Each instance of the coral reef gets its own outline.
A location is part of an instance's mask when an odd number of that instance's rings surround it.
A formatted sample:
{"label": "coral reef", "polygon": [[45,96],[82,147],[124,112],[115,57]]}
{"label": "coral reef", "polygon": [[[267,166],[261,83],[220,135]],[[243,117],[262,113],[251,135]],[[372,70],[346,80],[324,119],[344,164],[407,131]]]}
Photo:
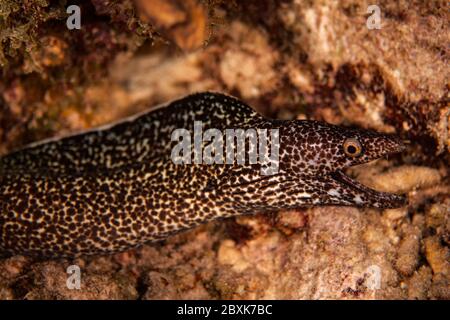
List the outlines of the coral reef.
{"label": "coral reef", "polygon": [[[103,124],[191,92],[209,90],[228,92],[242,98],[264,115],[283,119],[306,118],[396,133],[409,142],[408,150],[401,155],[352,169],[350,173],[363,183],[380,190],[408,193],[409,205],[399,209],[381,210],[344,207],[321,207],[236,218],[210,223],[160,242],[112,256],[49,261],[16,256],[0,260],[0,299],[414,299],[450,299],[450,186],[449,171],[450,151],[449,60],[450,16],[446,1],[380,1],[381,29],[367,29],[369,1],[215,1],[190,0],[179,6],[180,1],[81,0],[82,26],[81,30],[68,30],[65,25],[67,1],[32,0],[21,3],[8,0],[0,4],[0,152],[4,153],[38,139]],[[78,264],[82,273],[81,290],[71,290],[66,287],[66,268]]]}

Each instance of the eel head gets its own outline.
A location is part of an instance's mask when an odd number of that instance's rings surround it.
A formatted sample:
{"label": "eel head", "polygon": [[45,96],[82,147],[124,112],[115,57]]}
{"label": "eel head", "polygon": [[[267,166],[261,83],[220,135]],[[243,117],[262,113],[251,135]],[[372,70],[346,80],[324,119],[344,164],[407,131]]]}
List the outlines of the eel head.
{"label": "eel head", "polygon": [[385,156],[403,151],[405,146],[401,139],[396,136],[365,130],[342,127],[314,121],[299,121],[295,120],[283,128],[280,137],[281,142],[280,157],[280,166],[285,172],[289,172],[289,177],[296,176],[301,181],[307,181],[303,185],[299,184],[301,192],[312,195],[312,204],[354,205],[364,207],[391,208],[399,207],[405,204],[406,200],[405,196],[384,192],[380,192],[363,185],[345,174],[344,170],[352,166],[365,163]]}

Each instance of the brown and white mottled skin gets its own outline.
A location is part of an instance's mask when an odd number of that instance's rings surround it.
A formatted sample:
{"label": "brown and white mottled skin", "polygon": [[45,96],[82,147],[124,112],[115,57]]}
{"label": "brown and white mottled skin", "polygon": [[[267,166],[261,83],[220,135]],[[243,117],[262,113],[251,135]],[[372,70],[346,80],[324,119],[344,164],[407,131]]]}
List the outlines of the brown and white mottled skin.
{"label": "brown and white mottled skin", "polygon": [[[342,169],[403,150],[403,143],[394,136],[336,126],[321,122],[296,120],[286,121],[265,119],[236,98],[216,93],[199,93],[174,101],[155,111],[148,112],[109,127],[31,145],[0,159],[0,252],[51,257],[70,257],[118,252],[152,241],[165,238],[172,234],[214,219],[274,210],[315,205],[352,205],[385,208],[402,206],[405,197],[375,191],[359,184],[343,174]],[[171,151],[176,142],[170,140],[174,129],[185,128],[192,132],[194,121],[203,121],[204,129],[215,128],[220,130],[241,128],[280,129],[280,171],[273,175],[261,175],[260,164],[174,164],[171,158]],[[343,148],[348,139],[356,140],[361,146],[360,155],[355,157],[348,156]]]}

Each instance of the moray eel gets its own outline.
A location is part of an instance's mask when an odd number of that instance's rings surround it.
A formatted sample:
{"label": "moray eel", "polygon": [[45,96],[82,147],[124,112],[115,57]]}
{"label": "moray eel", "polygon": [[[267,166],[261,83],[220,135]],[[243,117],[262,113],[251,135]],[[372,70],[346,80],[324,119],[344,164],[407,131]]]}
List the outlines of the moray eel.
{"label": "moray eel", "polygon": [[[109,126],[61,138],[35,143],[0,158],[0,252],[8,254],[21,254],[48,257],[71,257],[119,252],[151,241],[163,239],[175,233],[215,219],[254,213],[316,205],[344,205],[383,208],[400,207],[406,202],[404,196],[374,191],[343,174],[344,169],[354,165],[361,164],[404,149],[402,141],[397,137],[374,132],[332,125],[323,122],[302,120],[283,121],[266,119],[237,99],[223,94],[206,92],[190,95],[160,107]],[[173,148],[180,142],[173,139],[173,130],[183,128],[185,133],[194,133],[194,121],[201,121],[204,132],[211,127],[225,133],[227,129],[242,129],[275,130],[278,134],[278,172],[263,175],[262,167],[267,166],[268,162],[215,163],[209,164],[195,162],[180,164],[173,161]],[[269,135],[267,151],[275,147],[275,138]],[[252,148],[244,146],[244,155]],[[208,145],[208,141],[203,141],[202,146]]]}

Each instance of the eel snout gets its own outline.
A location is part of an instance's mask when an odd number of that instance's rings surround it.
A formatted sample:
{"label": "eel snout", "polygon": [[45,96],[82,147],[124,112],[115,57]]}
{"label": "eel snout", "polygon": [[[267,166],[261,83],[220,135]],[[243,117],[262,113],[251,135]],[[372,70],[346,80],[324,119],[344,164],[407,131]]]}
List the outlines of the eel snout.
{"label": "eel snout", "polygon": [[[364,185],[344,174],[343,170],[339,169],[330,174],[330,178],[339,186],[338,190],[341,192],[343,197],[357,206],[368,206],[380,208],[395,208],[403,206],[407,203],[407,199],[405,195],[401,195],[385,192],[378,191],[370,188]],[[406,145],[399,137],[393,136],[383,136],[378,142],[383,144],[382,148],[380,148],[377,157],[372,157],[372,159],[367,159],[370,161],[380,157],[386,156],[402,152],[406,149]],[[374,148],[377,148],[376,143]]]}

